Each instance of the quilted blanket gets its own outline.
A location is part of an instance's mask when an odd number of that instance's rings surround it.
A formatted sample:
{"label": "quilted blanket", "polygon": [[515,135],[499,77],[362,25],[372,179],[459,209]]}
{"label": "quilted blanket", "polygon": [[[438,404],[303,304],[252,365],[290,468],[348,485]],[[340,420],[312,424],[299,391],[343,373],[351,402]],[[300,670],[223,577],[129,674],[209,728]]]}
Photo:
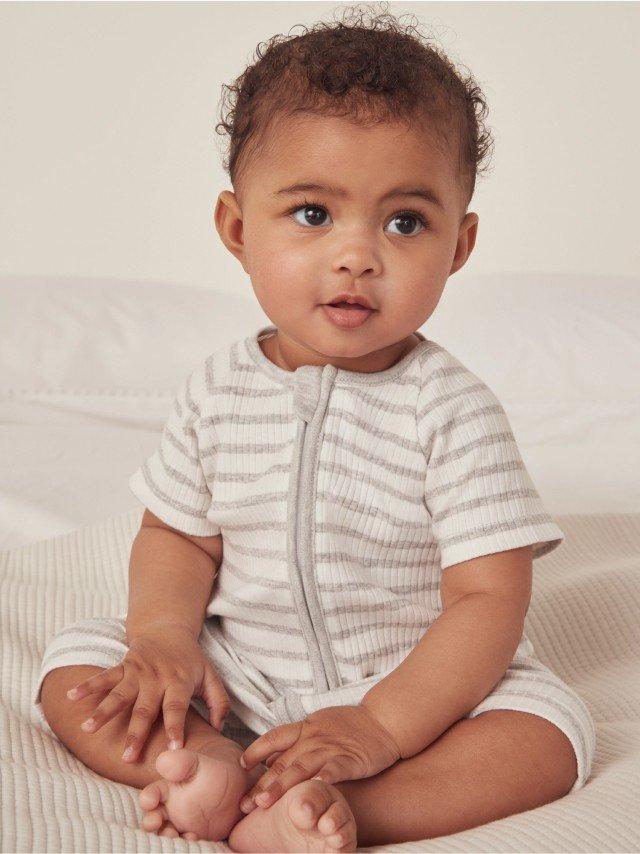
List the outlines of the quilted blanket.
{"label": "quilted blanket", "polygon": [[[591,777],[583,788],[545,806],[452,835],[371,849],[395,851],[570,852],[638,852],[640,841],[640,514],[556,515],[566,538],[561,548],[534,562],[533,594],[525,629],[539,658],[578,691],[592,713],[597,727],[597,749]],[[160,837],[140,829],[142,814],[137,802],[137,789],[107,780],[82,764],[44,730],[30,704],[42,654],[49,639],[66,624],[85,617],[126,614],[129,553],[143,512],[136,509],[67,534],[0,552],[0,591],[2,654],[0,743],[1,747],[1,851],[6,852],[68,852],[229,851],[226,843],[194,842]]]}

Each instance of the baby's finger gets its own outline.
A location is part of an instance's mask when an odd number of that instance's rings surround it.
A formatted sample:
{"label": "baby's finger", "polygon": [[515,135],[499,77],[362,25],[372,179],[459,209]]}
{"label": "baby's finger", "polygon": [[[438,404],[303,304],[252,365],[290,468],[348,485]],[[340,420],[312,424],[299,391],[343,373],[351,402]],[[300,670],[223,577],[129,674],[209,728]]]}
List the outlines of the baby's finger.
{"label": "baby's finger", "polygon": [[109,689],[113,687],[123,678],[124,669],[121,663],[98,673],[73,687],[67,691],[67,697],[72,700],[76,700],[88,695],[101,692]]}
{"label": "baby's finger", "polygon": [[289,765],[273,782],[267,779],[271,776],[271,772],[267,772],[255,787],[261,789],[255,795],[255,802],[259,807],[268,808],[274,803],[288,790],[300,782],[311,779],[324,764],[323,759],[308,753],[297,758],[294,764]]}
{"label": "baby's finger", "polygon": [[137,759],[149,735],[150,730],[159,714],[162,699],[162,695],[155,690],[141,688],[131,714],[131,720],[125,741],[125,745],[122,757],[124,761],[133,762]]}
{"label": "baby's finger", "polygon": [[139,688],[137,684],[125,678],[119,682],[96,708],[93,712],[92,716],[86,720],[81,725],[81,729],[87,732],[95,732],[100,729],[103,725],[117,714],[131,705],[137,697]]}
{"label": "baby's finger", "polygon": [[278,752],[276,752],[270,755],[264,762],[265,766],[267,767],[271,767],[272,763],[279,757],[282,755],[282,751]]}
{"label": "baby's finger", "polygon": [[246,749],[239,759],[242,767],[248,770],[259,761],[277,751],[283,752],[295,744],[299,737],[302,727],[302,722],[293,722],[295,723],[281,725],[273,728],[257,738]]}
{"label": "baby's finger", "polygon": [[184,743],[184,736],[185,722],[191,696],[185,682],[174,680],[167,686],[162,704],[162,710],[165,729],[167,736],[169,749],[181,748]]}

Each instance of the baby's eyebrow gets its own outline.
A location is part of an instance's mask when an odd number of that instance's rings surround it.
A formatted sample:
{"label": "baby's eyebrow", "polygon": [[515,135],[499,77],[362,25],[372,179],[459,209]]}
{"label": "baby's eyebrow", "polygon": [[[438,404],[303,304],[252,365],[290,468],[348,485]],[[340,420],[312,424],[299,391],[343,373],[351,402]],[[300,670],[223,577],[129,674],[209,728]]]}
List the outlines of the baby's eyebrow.
{"label": "baby's eyebrow", "polygon": [[[379,201],[384,201],[387,199],[398,196],[413,196],[420,197],[427,202],[444,210],[444,204],[433,190],[429,188],[421,186],[412,187],[398,187],[391,190],[380,197]],[[272,193],[273,196],[277,196],[291,194],[298,192],[317,191],[340,197],[349,197],[349,193],[343,188],[317,183],[296,183],[280,189]]]}

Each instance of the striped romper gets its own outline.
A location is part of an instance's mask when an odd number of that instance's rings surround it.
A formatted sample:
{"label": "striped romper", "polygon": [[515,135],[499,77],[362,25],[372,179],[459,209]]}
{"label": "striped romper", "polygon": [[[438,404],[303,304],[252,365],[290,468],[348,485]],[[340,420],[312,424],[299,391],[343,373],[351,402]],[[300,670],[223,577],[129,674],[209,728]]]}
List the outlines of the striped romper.
{"label": "striped romper", "polygon": [[[297,721],[325,706],[359,703],[372,686],[399,665],[443,610],[439,579],[448,566],[479,556],[532,544],[534,559],[559,546],[564,534],[544,508],[521,457],[507,417],[493,391],[442,346],[417,333],[420,342],[389,369],[368,374],[309,364],[290,372],[270,361],[258,342],[277,330],[268,326],[211,354],[181,383],[156,450],[130,478],[130,488],[141,503],[168,525],[193,536],[223,535],[223,558],[214,581],[199,642],[225,684],[232,706],[223,732],[245,746],[276,725]],[[588,780],[595,750],[595,727],[590,712],[578,694],[537,658],[525,633],[502,680],[466,717],[492,709],[522,710],[550,720],[568,736],[577,756],[577,790]],[[126,655],[125,616],[77,621],[51,639],[45,651],[33,703],[49,733],[40,705],[40,686],[48,670],[73,663],[112,667]],[[208,721],[208,711],[201,698],[192,698],[191,705]]]}

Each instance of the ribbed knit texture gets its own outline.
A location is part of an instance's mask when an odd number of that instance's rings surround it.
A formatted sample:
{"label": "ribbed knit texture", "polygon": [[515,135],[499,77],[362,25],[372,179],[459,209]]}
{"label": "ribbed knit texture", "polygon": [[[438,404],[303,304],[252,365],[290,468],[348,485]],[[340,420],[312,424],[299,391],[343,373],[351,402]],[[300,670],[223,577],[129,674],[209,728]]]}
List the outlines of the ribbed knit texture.
{"label": "ribbed knit texture", "polygon": [[[223,535],[224,555],[206,616],[220,615],[222,633],[232,646],[269,679],[303,694],[327,687],[317,683],[309,657],[309,637],[300,621],[306,607],[316,607],[315,633],[328,643],[337,675],[333,687],[356,681],[398,665],[441,612],[440,579],[443,568],[477,556],[535,543],[535,558],[558,546],[564,534],[546,511],[525,468],[504,411],[490,388],[437,343],[424,339],[390,370],[367,374],[306,365],[291,373],[270,362],[256,340],[274,331],[267,328],[211,355],[188,376],[177,394],[157,451],[131,476],[130,487],[141,502],[166,523],[190,535]],[[520,652],[528,651],[524,637]]]}
{"label": "ribbed knit texture", "polygon": [[[640,620],[640,514],[558,517],[567,540],[557,549],[537,562],[526,628],[540,658],[587,702],[597,724],[597,748],[591,777],[582,789],[545,806],[455,834],[370,849],[377,851],[447,852],[637,852],[640,848],[640,715]],[[175,841],[145,832],[139,825],[143,815],[135,788],[116,783],[88,769],[48,732],[32,703],[46,649],[63,629],[77,621],[104,619],[104,626],[114,625],[113,616],[126,613],[128,565],[132,542],[140,524],[142,509],[136,509],[63,535],[0,553],[0,647],[2,654],[0,720],[0,849],[5,852],[117,852],[229,851],[226,843]]]}

